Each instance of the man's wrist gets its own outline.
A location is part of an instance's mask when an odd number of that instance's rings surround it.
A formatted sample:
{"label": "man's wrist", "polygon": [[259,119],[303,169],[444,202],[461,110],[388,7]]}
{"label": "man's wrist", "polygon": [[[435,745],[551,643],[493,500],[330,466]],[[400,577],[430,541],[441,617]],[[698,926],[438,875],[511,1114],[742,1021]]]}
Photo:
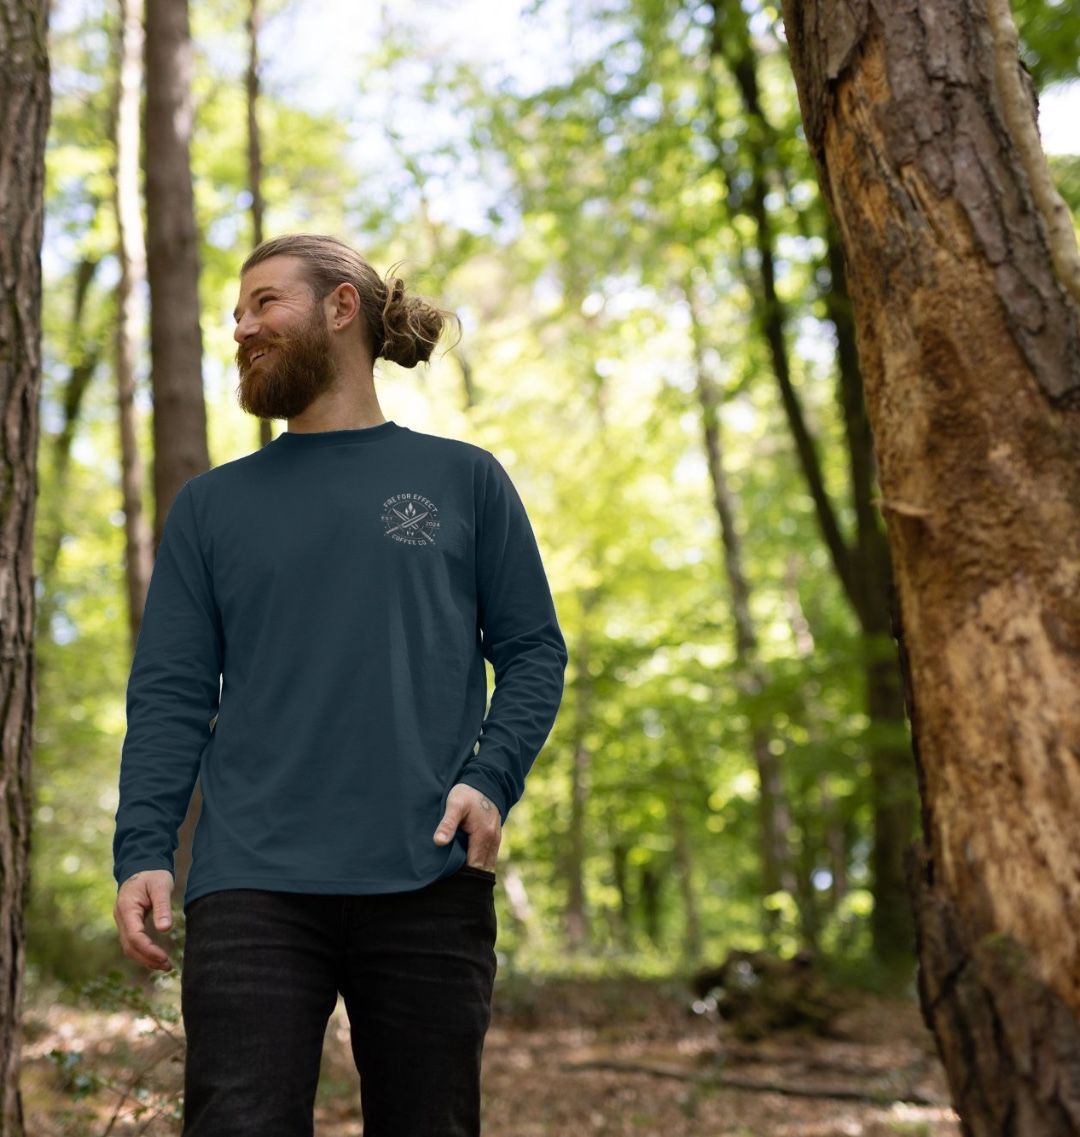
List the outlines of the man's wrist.
{"label": "man's wrist", "polygon": [[118,889],[131,880],[151,872],[168,872],[175,884],[175,875],[173,870],[160,866],[155,868],[146,868],[134,871],[123,877],[118,885]]}

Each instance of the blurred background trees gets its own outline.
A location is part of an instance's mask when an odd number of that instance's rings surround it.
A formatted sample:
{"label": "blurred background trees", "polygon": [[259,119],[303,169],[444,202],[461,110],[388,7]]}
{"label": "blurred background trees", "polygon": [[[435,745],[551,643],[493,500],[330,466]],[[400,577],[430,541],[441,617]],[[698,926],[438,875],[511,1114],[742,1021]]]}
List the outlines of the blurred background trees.
{"label": "blurred background trees", "polygon": [[[560,718],[503,839],[500,950],[505,968],[616,967],[659,972],[720,959],[730,947],[815,948],[846,974],[911,977],[913,950],[900,858],[918,831],[917,793],[889,623],[889,573],[841,263],[805,145],[777,7],[759,3],[614,0],[572,5],[384,5],[362,29],[348,4],[238,0],[191,5],[191,240],[184,298],[154,294],[154,194],[183,183],[183,159],[166,186],[141,178],[142,230],[133,224],[130,90],[135,0],[58,0],[52,15],[53,117],[47,156],[43,393],[37,538],[39,686],[28,955],[31,977],[77,982],[121,961],[112,918],[111,847],[126,679],[154,532],[184,475],[253,450],[266,436],[236,407],[231,315],[239,268],[260,223],[266,237],[301,228],[346,236],[380,269],[401,258],[409,286],[460,312],[466,335],[427,369],[405,372],[380,360],[375,379],[388,418],[492,448],[511,470],[538,532],[572,658]],[[1013,5],[1035,87],[1053,97],[1075,76],[1080,12],[1051,0],[1024,0]],[[153,299],[161,329],[202,344],[169,380],[150,326]],[[1050,165],[1074,216],[1080,208],[1080,139]],[[168,129],[148,113],[143,168]],[[150,235],[150,284],[141,273],[141,232]],[[177,0],[150,0],[174,16]]]}

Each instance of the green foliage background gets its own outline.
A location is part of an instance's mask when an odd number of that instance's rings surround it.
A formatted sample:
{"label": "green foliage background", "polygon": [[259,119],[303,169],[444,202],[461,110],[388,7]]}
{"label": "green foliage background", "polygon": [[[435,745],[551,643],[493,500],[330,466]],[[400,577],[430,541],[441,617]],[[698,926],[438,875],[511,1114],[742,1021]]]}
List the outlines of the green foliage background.
{"label": "green foliage background", "polygon": [[[768,723],[784,766],[803,878],[811,882],[825,947],[838,959],[864,961],[867,950],[869,819],[861,641],[822,545],[737,263],[752,252],[744,216],[727,214],[704,121],[707,5],[657,0],[528,5],[512,55],[492,61],[440,42],[438,5],[417,0],[384,19],[352,78],[351,96],[329,110],[305,108],[268,54],[261,111],[269,235],[301,228],[350,236],[379,269],[404,258],[410,287],[460,312],[466,332],[460,347],[413,373],[381,364],[376,383],[386,417],[492,448],[513,474],[538,533],[572,658],[558,724],[505,831],[501,855],[520,869],[534,917],[525,925],[503,908],[499,948],[508,967],[566,967],[562,930],[571,770],[577,752],[589,754],[585,873],[592,965],[664,971],[691,963],[674,830],[685,823],[706,960],[761,941],[757,782],[747,745],[754,722]],[[112,344],[116,272],[109,132],[115,10],[103,0],[60,0],[53,17],[54,104],[48,156],[44,389],[38,534],[38,700],[29,949],[32,974],[76,981],[117,963],[111,849],[129,659]],[[249,248],[242,4],[194,2],[196,133],[192,152],[201,243],[205,381],[212,460],[220,464],[257,446],[256,425],[235,407],[231,316],[238,265]],[[812,291],[820,257],[820,205],[773,5],[748,3],[775,140],[772,218],[781,235],[781,292],[795,314],[789,334],[795,378],[843,524],[851,528],[843,434],[835,399],[831,330]],[[720,422],[768,683],[764,696],[741,695],[733,679],[733,626],[702,442],[685,294],[690,285],[707,299],[706,366],[724,394]],[[1048,0],[1015,3],[1027,64],[1040,89],[1076,78],[1080,9]],[[720,144],[737,169],[748,133],[735,92],[719,89]],[[268,15],[268,41],[277,25],[333,37],[314,5],[279,3]],[[850,892],[832,904],[825,845],[830,827],[844,836]],[[1080,212],[1080,153],[1051,159],[1062,194]],[[550,82],[527,87],[515,74],[521,52],[550,51]],[[151,461],[147,362],[141,362],[142,454]],[[798,942],[792,905],[775,896],[787,948]],[[74,378],[92,376],[75,413]],[[79,278],[88,283],[78,320],[74,299]],[[463,366],[472,374],[474,400],[466,402]],[[625,856],[625,887],[617,888],[616,860]],[[656,907],[646,899],[650,880],[660,881]]]}

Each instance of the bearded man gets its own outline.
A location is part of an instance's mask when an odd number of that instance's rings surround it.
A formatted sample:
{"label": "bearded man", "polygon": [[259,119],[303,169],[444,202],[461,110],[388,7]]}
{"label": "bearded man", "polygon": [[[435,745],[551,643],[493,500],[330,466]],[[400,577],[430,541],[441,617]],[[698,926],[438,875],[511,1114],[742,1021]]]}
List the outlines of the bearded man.
{"label": "bearded man", "polygon": [[[400,277],[381,278],[358,252],[334,238],[299,234],[260,244],[242,266],[235,327],[240,405],[252,415],[287,420],[287,430],[261,450],[187,480],[168,512],[129,677],[113,853],[118,892],[114,913],[124,954],[148,968],[171,969],[171,960],[143,927],[151,911],[158,933],[171,927],[174,852],[197,777],[203,794],[183,905],[186,933],[180,993],[187,1037],[183,1137],[310,1137],[325,1029],[340,993],[349,1018],[366,1137],[472,1137],[480,1133],[481,1063],[496,970],[495,870],[503,825],[555,720],[568,657],[532,527],[517,491],[495,455],[475,444],[420,432],[384,418],[374,386],[373,360],[384,357],[408,368],[428,359],[450,314],[407,291]],[[495,687],[488,710],[485,659],[493,665]]]}

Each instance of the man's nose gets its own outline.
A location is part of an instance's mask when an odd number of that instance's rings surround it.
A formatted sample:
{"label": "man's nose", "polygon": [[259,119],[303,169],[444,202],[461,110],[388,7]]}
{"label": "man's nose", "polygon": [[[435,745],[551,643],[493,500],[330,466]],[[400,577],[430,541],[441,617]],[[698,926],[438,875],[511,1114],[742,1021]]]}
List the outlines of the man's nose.
{"label": "man's nose", "polygon": [[244,313],[236,324],[234,329],[233,336],[238,344],[242,344],[258,330],[258,326],[257,321],[253,318],[249,318],[249,313]]}

